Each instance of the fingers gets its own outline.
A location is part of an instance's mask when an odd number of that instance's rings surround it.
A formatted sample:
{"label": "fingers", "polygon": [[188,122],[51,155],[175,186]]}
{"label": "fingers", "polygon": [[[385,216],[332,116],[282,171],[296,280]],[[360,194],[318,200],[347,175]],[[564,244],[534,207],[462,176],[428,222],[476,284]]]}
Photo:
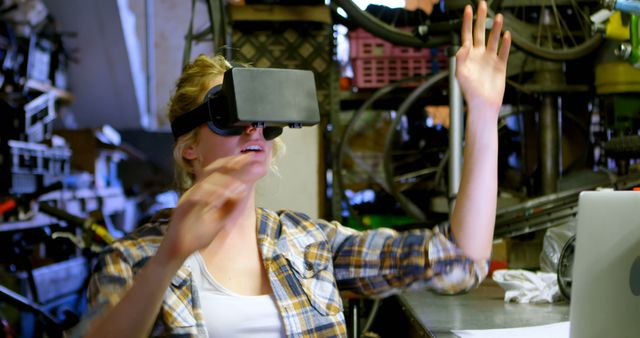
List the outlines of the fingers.
{"label": "fingers", "polygon": [[217,171],[233,162],[236,158],[240,157],[240,155],[235,155],[233,156],[221,157],[209,164],[204,168],[204,173],[206,174],[210,174],[216,171]]}
{"label": "fingers", "polygon": [[470,5],[466,5],[464,10],[461,37],[463,47],[468,44],[472,44],[473,39],[472,28],[473,14],[472,9]]}
{"label": "fingers", "polygon": [[[470,50],[471,49],[466,47],[462,46],[464,47],[459,48],[457,52],[456,53],[456,62],[461,63],[465,61],[469,54]],[[456,72],[458,69],[458,67],[456,67]]]}
{"label": "fingers", "polygon": [[203,180],[195,185],[184,194],[180,204],[200,205],[205,211],[209,211],[217,209],[221,207],[230,200],[238,200],[245,194],[248,189],[246,183],[230,175],[217,172],[208,176]]}
{"label": "fingers", "polygon": [[485,1],[481,1],[478,7],[476,20],[474,28],[474,37],[473,39],[474,43],[474,47],[479,47],[483,48],[485,45],[485,37],[487,9],[487,5]]}
{"label": "fingers", "polygon": [[[465,6],[463,17],[462,29],[461,33],[462,45],[457,54],[458,59],[464,59],[471,49],[479,48],[484,50],[485,44],[486,18],[488,10],[486,1],[481,1],[478,6],[476,20],[473,24],[473,12],[470,5]],[[502,14],[497,14],[494,19],[493,25],[486,46],[486,50],[493,54],[497,53],[501,60],[506,61],[510,50],[511,37],[508,31],[502,34],[502,29],[504,25],[504,18]],[[502,45],[498,54],[501,34],[502,36]]]}
{"label": "fingers", "polygon": [[203,172],[205,176],[208,176],[215,172],[231,173],[236,172],[251,161],[251,157],[246,154],[241,154],[225,157],[220,158],[211,163],[204,168]]}
{"label": "fingers", "polygon": [[239,201],[243,197],[247,190],[246,185],[239,181],[235,181],[225,186],[217,185],[213,187],[211,193],[214,193],[214,196],[208,195],[208,202],[203,210],[204,213],[216,212],[226,206],[235,204],[235,202]]}
{"label": "fingers", "polygon": [[491,31],[489,37],[487,45],[487,51],[492,53],[496,53],[497,51],[502,29],[503,23],[503,17],[501,14],[497,14],[494,19],[493,26]]}
{"label": "fingers", "polygon": [[509,31],[508,31],[504,33],[502,40],[502,45],[498,55],[501,60],[506,63],[509,55],[510,46],[511,42],[511,35]]}

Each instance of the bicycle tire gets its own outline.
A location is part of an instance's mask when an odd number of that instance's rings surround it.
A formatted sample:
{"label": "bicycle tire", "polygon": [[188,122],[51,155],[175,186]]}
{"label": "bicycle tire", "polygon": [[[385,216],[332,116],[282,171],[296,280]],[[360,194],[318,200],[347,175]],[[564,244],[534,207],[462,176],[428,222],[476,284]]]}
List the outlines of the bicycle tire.
{"label": "bicycle tire", "polygon": [[[554,49],[542,47],[535,44],[529,39],[519,32],[530,32],[529,24],[520,20],[510,13],[501,13],[504,19],[503,28],[504,31],[508,30],[511,34],[513,44],[517,46],[524,51],[534,56],[545,59],[555,61],[563,61],[575,59],[583,57],[594,51],[601,43],[603,39],[602,35],[598,33],[579,45],[574,47],[563,49]],[[488,9],[488,15],[493,18],[497,12],[494,6],[490,5]]]}
{"label": "bicycle tire", "polygon": [[[452,39],[449,33],[439,36],[431,36],[426,42],[409,32],[398,29],[378,19],[360,8],[350,0],[334,0],[335,4],[344,10],[348,14],[348,19],[354,22],[359,26],[375,36],[392,43],[396,45],[418,48],[427,48],[445,45],[450,43]],[[459,20],[452,20],[454,21],[430,25],[429,28],[432,31],[449,31],[454,27],[459,24]]]}
{"label": "bicycle tire", "polygon": [[603,39],[602,34],[597,34],[593,36],[588,40],[578,46],[561,50],[545,48],[536,45],[518,32],[523,30],[517,28],[525,23],[515,23],[519,20],[509,13],[503,14],[504,20],[504,29],[510,31],[513,43],[528,53],[541,58],[554,61],[563,61],[575,59],[583,57],[594,51],[601,43]]}

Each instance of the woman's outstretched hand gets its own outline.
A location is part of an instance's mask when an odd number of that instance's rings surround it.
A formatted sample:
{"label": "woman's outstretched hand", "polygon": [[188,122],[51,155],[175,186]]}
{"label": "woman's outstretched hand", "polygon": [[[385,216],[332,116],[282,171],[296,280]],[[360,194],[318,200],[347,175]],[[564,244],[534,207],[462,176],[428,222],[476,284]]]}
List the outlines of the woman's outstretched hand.
{"label": "woman's outstretched hand", "polygon": [[[495,113],[496,121],[503,98],[505,87],[506,70],[511,40],[510,32],[501,33],[504,18],[501,14],[496,15],[487,41],[485,41],[485,28],[487,13],[487,5],[485,1],[481,1],[478,7],[475,25],[473,25],[473,14],[470,4],[465,7],[461,34],[462,44],[456,55],[457,66],[456,75],[458,79],[470,112],[479,111],[485,111]],[[503,43],[500,46],[501,34]]]}
{"label": "woman's outstretched hand", "polygon": [[471,6],[467,6],[464,10],[462,32],[462,45],[456,56],[457,64],[456,75],[467,103],[468,110],[465,134],[465,145],[462,177],[456,203],[451,220],[453,237],[465,255],[475,261],[484,261],[490,257],[497,203],[498,143],[497,121],[505,90],[506,70],[511,40],[509,32],[501,34],[503,19],[501,15],[495,16],[492,29],[486,42],[485,37],[485,28],[487,12],[487,4],[483,0],[478,6],[476,22],[474,26]]}

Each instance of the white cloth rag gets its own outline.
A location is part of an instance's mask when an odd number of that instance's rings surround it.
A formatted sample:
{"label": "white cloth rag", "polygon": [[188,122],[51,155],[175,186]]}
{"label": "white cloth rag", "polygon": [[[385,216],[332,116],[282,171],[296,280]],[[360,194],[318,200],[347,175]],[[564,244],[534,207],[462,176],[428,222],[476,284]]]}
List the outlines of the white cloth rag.
{"label": "white cloth rag", "polygon": [[493,280],[497,282],[505,291],[505,302],[528,303],[552,303],[562,299],[557,282],[557,276],[555,273],[537,272],[533,272],[525,270],[514,270],[502,269],[493,272]]}

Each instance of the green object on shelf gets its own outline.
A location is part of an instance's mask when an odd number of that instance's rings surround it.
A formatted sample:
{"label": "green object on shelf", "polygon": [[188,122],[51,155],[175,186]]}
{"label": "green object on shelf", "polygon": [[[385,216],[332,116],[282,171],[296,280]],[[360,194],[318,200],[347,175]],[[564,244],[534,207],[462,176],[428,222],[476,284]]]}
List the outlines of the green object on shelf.
{"label": "green object on shelf", "polygon": [[630,18],[630,38],[631,48],[628,58],[629,63],[636,68],[640,68],[640,33],[639,35],[640,27],[640,19],[639,21],[640,14],[632,14]]}

